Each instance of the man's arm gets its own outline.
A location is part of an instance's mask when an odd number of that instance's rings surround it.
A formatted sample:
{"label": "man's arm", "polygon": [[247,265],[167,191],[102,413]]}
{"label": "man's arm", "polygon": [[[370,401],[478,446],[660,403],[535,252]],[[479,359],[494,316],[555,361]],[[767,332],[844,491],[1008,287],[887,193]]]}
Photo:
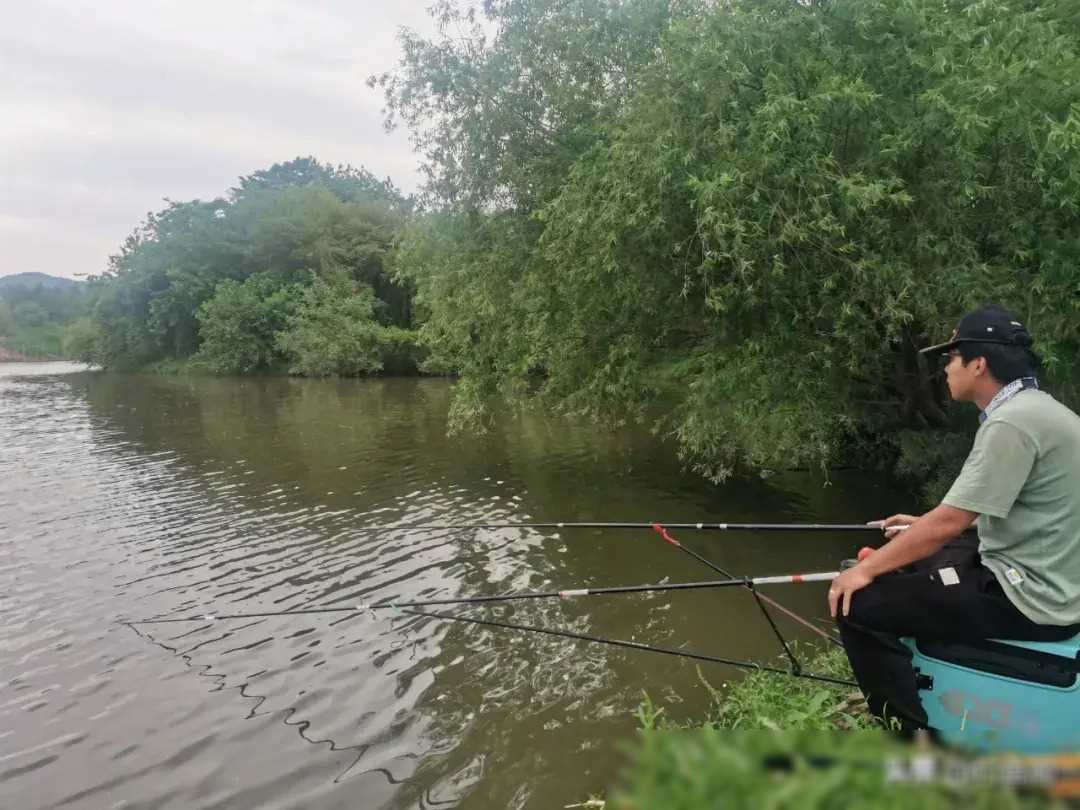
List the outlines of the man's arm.
{"label": "man's arm", "polygon": [[876,577],[933,554],[947,542],[960,534],[976,520],[977,513],[942,504],[926,514],[875,552],[853,567],[841,573],[833,582],[828,595],[831,616],[836,616],[838,607],[842,605],[842,614],[848,616],[852,594],[871,583]]}
{"label": "man's arm", "polygon": [[929,556],[937,551],[947,542],[957,537],[974,523],[978,517],[977,513],[944,504],[940,504],[915,522],[906,530],[900,532],[874,553],[868,556],[860,565],[865,566],[865,572],[873,578]]}

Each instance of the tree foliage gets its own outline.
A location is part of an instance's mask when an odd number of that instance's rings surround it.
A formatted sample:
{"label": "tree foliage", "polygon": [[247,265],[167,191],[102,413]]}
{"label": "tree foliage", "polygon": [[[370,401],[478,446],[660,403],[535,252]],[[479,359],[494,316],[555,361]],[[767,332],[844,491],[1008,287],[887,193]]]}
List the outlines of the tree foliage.
{"label": "tree foliage", "polygon": [[428,201],[466,210],[491,206],[527,209],[545,201],[556,192],[570,164],[591,145],[603,123],[613,117],[632,92],[636,75],[650,60],[672,16],[667,0],[488,0],[480,6],[440,0],[431,9],[439,34],[431,40],[405,30],[399,38],[403,53],[396,69],[371,78],[369,83],[385,92],[388,127],[401,123],[409,127],[417,149],[426,156]]}
{"label": "tree foliage", "polygon": [[814,0],[488,0],[481,4],[441,0],[432,9],[438,29],[430,39],[405,31],[398,66],[370,80],[385,94],[387,125],[407,125],[425,160],[424,210],[416,211],[391,185],[361,171],[300,159],[248,176],[220,199],[173,204],[146,219],[96,282],[90,322],[77,329],[87,359],[114,368],[195,354],[219,369],[246,371],[284,364],[303,374],[354,374],[401,366],[403,330],[417,325],[426,371],[458,374],[455,422],[480,424],[492,397],[527,395],[560,410],[611,419],[652,418],[700,471],[720,479],[738,465],[767,468],[895,460],[897,469],[940,484],[962,450],[970,416],[949,404],[940,373],[916,349],[946,334],[963,311],[991,300],[1015,310],[1029,323],[1044,359],[1050,390],[1070,404],[1080,403],[1080,210],[1080,12],[1068,0]]}
{"label": "tree foliage", "polygon": [[201,305],[197,313],[202,344],[195,358],[199,363],[216,372],[239,374],[280,366],[286,362],[286,357],[277,346],[277,334],[284,329],[301,293],[296,285],[277,286],[269,276],[258,274],[248,278],[242,283],[227,279],[216,286],[214,295]]}
{"label": "tree foliage", "polygon": [[[935,368],[916,349],[946,334],[964,310],[992,299],[1018,311],[1035,333],[1053,391],[1070,403],[1080,402],[1080,345],[1075,327],[1080,310],[1080,82],[1080,28],[1074,6],[1068,2],[835,0],[808,4],[777,0],[680,5],[574,2],[485,5],[494,36],[424,41],[406,36],[404,65],[383,83],[392,113],[412,127],[429,160],[430,194],[443,209],[407,230],[395,259],[396,271],[414,285],[432,361],[461,371],[460,411],[475,415],[492,392],[531,389],[563,409],[618,416],[656,412],[700,470],[721,478],[738,463],[761,467],[820,465],[914,452],[963,427]],[[595,32],[589,59],[561,47],[587,30]],[[562,87],[579,87],[596,101],[586,110],[568,102]],[[527,78],[501,82],[505,64]]]}
{"label": "tree foliage", "polygon": [[397,69],[372,79],[385,91],[388,124],[407,123],[417,146],[426,156],[426,197],[434,212],[415,220],[402,238],[393,264],[398,277],[414,287],[429,369],[461,373],[453,414],[455,423],[477,425],[490,395],[526,389],[534,375],[551,373],[558,366],[546,357],[550,347],[535,339],[552,319],[550,290],[540,282],[548,270],[538,242],[544,231],[534,215],[560,193],[575,162],[585,155],[631,97],[640,73],[652,61],[674,11],[662,0],[535,0],[511,0],[472,7],[445,1],[433,7],[440,34],[431,41],[407,33],[402,37],[403,57]]}
{"label": "tree foliage", "polygon": [[293,287],[310,285],[313,278],[341,273],[373,290],[388,321],[404,329],[411,324],[410,291],[390,278],[384,267],[385,257],[411,206],[388,181],[380,181],[364,170],[324,165],[305,157],[244,177],[226,196],[208,201],[174,202],[152,215],[130,236],[103,275],[93,280],[92,328],[79,331],[82,358],[108,368],[139,367],[155,361],[183,359],[197,355],[201,363],[219,372],[244,373],[286,364],[289,359],[277,348],[276,334],[284,329],[293,304],[304,297]]}
{"label": "tree foliage", "polygon": [[384,308],[369,285],[358,282],[344,273],[336,272],[317,277],[312,285],[303,290],[294,313],[288,319],[288,327],[277,336],[278,350],[290,359],[290,371],[305,376],[358,376],[383,370],[388,359],[400,354],[412,341],[411,333],[398,327],[380,322],[377,314]]}
{"label": "tree foliage", "polygon": [[55,277],[39,273],[22,273],[0,278],[0,349],[7,349],[27,357],[45,359],[55,359],[66,356],[62,337],[70,324],[84,313],[86,304],[85,285],[70,279]]}

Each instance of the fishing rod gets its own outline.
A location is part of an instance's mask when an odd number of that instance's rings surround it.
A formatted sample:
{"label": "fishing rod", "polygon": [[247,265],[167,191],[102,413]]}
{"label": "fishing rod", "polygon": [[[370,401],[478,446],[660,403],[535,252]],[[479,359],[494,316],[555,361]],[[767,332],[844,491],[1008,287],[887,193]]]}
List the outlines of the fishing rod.
{"label": "fishing rod", "polygon": [[751,661],[725,658],[692,651],[658,646],[627,640],[609,638],[563,630],[484,619],[447,613],[422,611],[404,607],[400,613],[505,629],[534,632],[539,634],[637,650],[748,669],[779,674],[838,685],[858,687],[856,682],[836,677],[804,672],[797,668],[788,670]]}
{"label": "fishing rod", "polygon": [[[801,668],[769,613],[765,608],[763,601],[801,625],[835,645],[843,647],[839,640],[773,599],[760,593],[751,584],[749,588],[771,628],[795,669]],[[731,573],[684,545],[670,534],[662,524],[653,524],[652,528],[668,543],[725,577],[735,578]]]}
{"label": "fishing rod", "polygon": [[[758,577],[737,577],[676,540],[663,525],[656,523],[633,523],[559,522],[542,523],[429,524],[411,526],[363,527],[368,529],[451,530],[494,528],[652,528],[666,541],[726,578],[709,581],[519,592],[500,595],[383,602],[342,607],[321,607],[293,610],[151,619],[126,622],[134,630],[136,624],[154,624],[338,613],[352,613],[390,609],[399,615],[405,614],[521,631],[640,650],[848,686],[858,686],[853,681],[804,672],[765,605],[768,604],[833,643],[840,644],[837,640],[792,611],[759,592],[758,587],[764,585],[832,581],[840,572],[826,572]],[[439,612],[420,611],[419,607],[486,604],[535,599],[546,599],[715,588],[744,587],[749,589],[788,658],[791,667],[787,670],[762,664],[630,641],[602,637],[568,631]],[[730,531],[880,531],[883,527],[880,521],[870,524],[727,524],[683,523],[669,524],[667,528]]]}
{"label": "fishing rod", "polygon": [[839,572],[805,575],[790,575],[783,577],[744,578],[740,580],[721,567],[679,542],[661,524],[655,523],[650,527],[666,541],[728,579],[724,583],[741,584],[750,590],[788,659],[790,666],[788,670],[743,660],[728,659],[690,651],[661,647],[634,641],[619,640],[568,631],[444,613],[421,611],[406,607],[399,609],[401,613],[485,626],[539,633],[546,635],[639,650],[744,668],[858,688],[855,681],[805,672],[784,638],[764,603],[769,604],[832,643],[842,647],[842,643],[794,612],[774,600],[759,593],[756,586],[762,584],[794,583],[816,581],[832,581]]}
{"label": "fishing rod", "polygon": [[[486,522],[466,524],[377,524],[357,527],[357,531],[389,531],[393,530],[416,531],[496,529],[652,529],[657,522]],[[671,530],[689,530],[743,532],[882,532],[882,521],[861,524],[737,523],[661,523]]]}
{"label": "fishing rod", "polygon": [[[788,670],[751,661],[721,657],[688,650],[657,646],[635,641],[609,638],[570,631],[439,612],[417,610],[402,603],[397,605],[359,606],[369,609],[377,607],[394,607],[396,615],[404,614],[483,626],[537,633],[543,635],[631,649],[746,669],[785,675],[837,685],[857,687],[857,683],[849,680],[820,674],[804,672],[796,666]],[[358,607],[314,610],[303,610],[215,617],[209,616],[186,619],[166,619],[126,622],[135,632],[139,632],[134,625],[170,622],[270,616],[293,615],[318,612],[356,611]],[[827,576],[823,575],[814,575],[759,578],[774,581],[800,582],[813,581],[808,576]],[[729,584],[743,586],[745,581],[733,580]]]}
{"label": "fishing rod", "polygon": [[131,625],[191,622],[338,613],[350,613],[388,609],[393,610],[422,607],[479,604],[539,599],[570,598],[576,597],[705,589],[710,588],[739,587],[832,581],[840,572],[813,573],[675,583],[664,583],[539,591],[523,591],[497,595],[401,601],[397,600],[338,607],[320,607],[291,610],[226,614],[206,614],[195,616],[135,620],[123,623]]}

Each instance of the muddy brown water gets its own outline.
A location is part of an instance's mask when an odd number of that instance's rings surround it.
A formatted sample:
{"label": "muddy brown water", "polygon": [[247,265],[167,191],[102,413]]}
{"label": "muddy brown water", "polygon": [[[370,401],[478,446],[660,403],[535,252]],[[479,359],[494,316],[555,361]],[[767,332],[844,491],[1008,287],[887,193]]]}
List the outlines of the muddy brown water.
{"label": "muddy brown water", "polygon": [[[854,522],[912,505],[874,476],[789,474],[712,485],[681,469],[671,446],[639,426],[613,431],[540,414],[506,415],[484,436],[447,436],[450,384],[443,380],[182,379],[101,373],[57,363],[0,366],[0,808],[562,808],[614,783],[643,689],[675,719],[701,717],[708,703],[693,661],[419,617],[361,613],[129,628],[119,621],[143,617],[342,606],[398,597],[470,596],[524,589],[709,579],[713,573],[646,531],[411,531],[399,526],[429,522],[638,520]],[[776,642],[747,592],[728,590],[592,598],[461,609],[469,614],[765,661],[778,659]],[[861,543],[850,535],[683,535],[685,542],[738,575],[830,569]],[[826,615],[823,584],[769,591],[787,605],[819,621]],[[718,686],[741,676],[729,667],[702,665],[702,673]],[[792,638],[814,638],[795,624],[778,619]]]}

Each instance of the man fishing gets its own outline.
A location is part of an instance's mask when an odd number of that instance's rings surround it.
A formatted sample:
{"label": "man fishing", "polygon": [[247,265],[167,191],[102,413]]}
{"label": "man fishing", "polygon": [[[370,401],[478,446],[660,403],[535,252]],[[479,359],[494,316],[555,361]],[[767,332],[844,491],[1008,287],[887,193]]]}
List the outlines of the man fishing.
{"label": "man fishing", "polygon": [[[888,542],[834,579],[828,597],[831,614],[837,617],[842,641],[871,711],[883,718],[895,718],[905,730],[927,727],[927,718],[919,699],[910,650],[899,641],[901,636],[951,641],[991,638],[1056,642],[1080,633],[1080,417],[1039,388],[1035,375],[1039,364],[1028,331],[1016,317],[994,305],[966,314],[948,342],[923,349],[923,353],[943,353],[948,389],[953,400],[974,402],[980,409],[980,424],[965,465],[940,505],[920,517],[895,514],[882,522]],[[977,528],[978,544],[956,539],[974,523]]]}

